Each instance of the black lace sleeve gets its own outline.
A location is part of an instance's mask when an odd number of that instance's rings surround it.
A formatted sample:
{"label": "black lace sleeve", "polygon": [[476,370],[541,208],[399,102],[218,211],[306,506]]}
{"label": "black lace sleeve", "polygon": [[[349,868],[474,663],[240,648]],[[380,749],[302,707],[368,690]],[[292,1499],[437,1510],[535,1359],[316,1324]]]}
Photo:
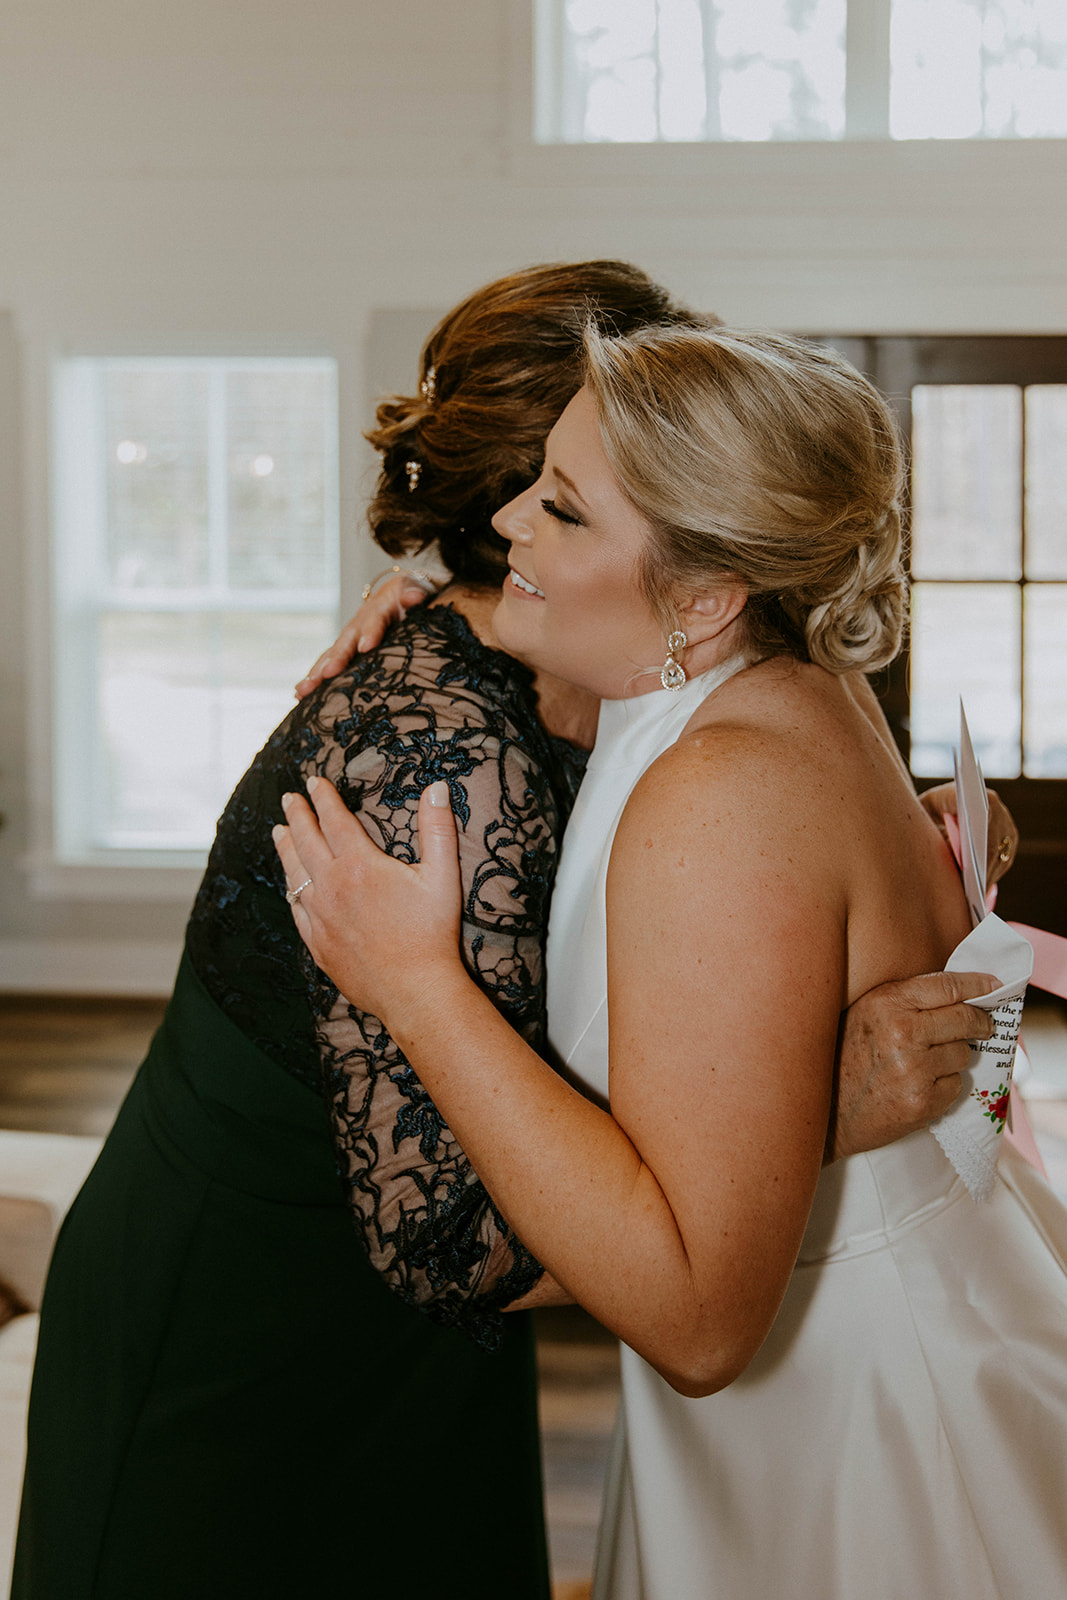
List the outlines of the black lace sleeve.
{"label": "black lace sleeve", "polygon": [[[505,657],[483,650],[465,629],[462,655],[452,648],[459,619],[452,612],[428,611],[426,628],[400,627],[370,661],[319,694],[306,726],[302,772],[327,775],[381,846],[400,859],[417,860],[416,810],[423,787],[441,777],[447,781],[459,830],[464,895],[463,942],[468,966],[495,1004],[536,1049],[544,1042],[543,944],[559,835],[570,796],[569,777],[535,720],[528,675]],[[343,1178],[372,1263],[394,1291],[441,1322],[457,1324],[478,1341],[491,1346],[500,1336],[500,1308],[530,1289],[543,1272],[499,1214],[422,1084],[378,1020],[356,1010],[308,963],[316,1027]]]}

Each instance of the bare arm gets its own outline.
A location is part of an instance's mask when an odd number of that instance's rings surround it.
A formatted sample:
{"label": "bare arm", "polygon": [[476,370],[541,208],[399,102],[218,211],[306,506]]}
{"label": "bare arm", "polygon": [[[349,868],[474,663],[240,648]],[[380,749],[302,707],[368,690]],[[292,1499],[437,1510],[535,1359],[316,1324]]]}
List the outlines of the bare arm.
{"label": "bare arm", "polygon": [[[320,963],[387,1020],[427,1080],[499,1205],[555,1277],[684,1392],[710,1393],[743,1370],[773,1321],[795,1259],[822,1158],[843,973],[840,910],[813,873],[793,872],[790,885],[768,880],[761,865],[767,828],[781,828],[781,795],[772,804],[750,786],[703,763],[688,767],[684,755],[642,781],[620,829],[609,887],[613,1117],[582,1098],[525,1048],[466,978],[457,960],[455,926],[441,923],[455,873],[450,814],[422,806],[423,868],[391,868],[348,829],[328,791],[314,793],[334,845],[317,833],[302,802],[291,801],[288,814],[300,857],[281,839],[287,870],[308,872],[316,886],[301,902],[299,927]],[[353,950],[349,907],[353,881],[392,932]],[[656,783],[667,783],[677,823],[666,851],[648,848],[650,820],[664,803]],[[397,949],[417,952],[418,986],[397,969]],[[728,1041],[708,1040],[708,1016],[732,1018]],[[685,963],[676,960],[678,928],[685,929]],[[746,904],[743,914],[707,910]],[[789,993],[790,1008],[767,998]]]}

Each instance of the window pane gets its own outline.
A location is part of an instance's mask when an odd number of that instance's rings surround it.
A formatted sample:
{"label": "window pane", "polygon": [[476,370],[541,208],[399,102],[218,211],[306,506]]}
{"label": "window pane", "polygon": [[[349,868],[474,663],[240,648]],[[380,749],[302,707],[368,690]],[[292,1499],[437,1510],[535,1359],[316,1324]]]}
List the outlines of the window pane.
{"label": "window pane", "polygon": [[658,138],[655,56],[656,0],[565,0],[565,50],[570,54],[573,71],[567,75],[576,104],[564,112],[567,121],[576,117],[582,140],[649,141]]}
{"label": "window pane", "polygon": [[238,778],[292,704],[292,685],[334,634],[334,614],[110,612],[100,617],[99,678],[102,777],[95,845],[117,848],[200,848],[211,844],[217,818]]}
{"label": "window pane", "polygon": [[325,475],[332,465],[332,453],[327,455],[328,379],[326,371],[264,368],[232,371],[226,377],[226,417],[228,456],[229,529],[228,544],[230,585],[239,588],[305,589],[330,587],[328,515]]}
{"label": "window pane", "polygon": [[700,140],[705,134],[707,104],[703,54],[703,24],[699,0],[660,0],[658,7],[658,93],[659,137],[666,140]]}
{"label": "window pane", "polygon": [[1021,575],[1021,389],[1006,385],[938,385],[913,388],[912,541],[912,572],[916,578],[1016,578]]}
{"label": "window pane", "polygon": [[748,140],[841,138],[844,132],[845,90],[845,0],[813,0],[802,7],[788,0],[712,0],[715,27],[708,82],[718,89],[719,127],[709,131],[712,137]]}
{"label": "window pane", "polygon": [[1058,778],[1067,777],[1067,585],[1029,585],[1025,591],[1025,689],[1026,723],[1024,770],[1028,777]]}
{"label": "window pane", "polygon": [[208,477],[208,377],[206,371],[155,363],[150,367],[103,363],[101,367],[106,483],[109,577],[116,588],[195,587],[207,582],[209,502]]}
{"label": "window pane", "polygon": [[563,137],[592,141],[630,141],[726,139],[841,138],[844,128],[846,0],[809,0],[801,7],[792,0],[563,0]]}
{"label": "window pane", "polygon": [[890,130],[893,138],[1054,137],[1067,135],[1067,9],[1062,0],[891,0]]}
{"label": "window pane", "polygon": [[919,583],[912,590],[911,658],[911,770],[919,776],[951,776],[959,729],[959,699],[963,698],[975,749],[987,777],[1017,777],[1020,770],[1020,588],[1006,584],[947,585]]}
{"label": "window pane", "polygon": [[1067,578],[1067,385],[1034,385],[1025,390],[1026,424],[1026,571],[1029,578]]}

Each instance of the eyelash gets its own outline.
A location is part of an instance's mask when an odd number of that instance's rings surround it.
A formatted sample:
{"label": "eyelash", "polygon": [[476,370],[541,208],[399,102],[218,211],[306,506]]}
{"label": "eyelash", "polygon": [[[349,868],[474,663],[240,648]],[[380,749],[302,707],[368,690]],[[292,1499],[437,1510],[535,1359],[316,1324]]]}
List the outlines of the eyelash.
{"label": "eyelash", "polygon": [[542,498],[540,503],[545,512],[559,522],[569,526],[583,526],[581,519],[565,512],[557,505],[555,501],[547,498]]}

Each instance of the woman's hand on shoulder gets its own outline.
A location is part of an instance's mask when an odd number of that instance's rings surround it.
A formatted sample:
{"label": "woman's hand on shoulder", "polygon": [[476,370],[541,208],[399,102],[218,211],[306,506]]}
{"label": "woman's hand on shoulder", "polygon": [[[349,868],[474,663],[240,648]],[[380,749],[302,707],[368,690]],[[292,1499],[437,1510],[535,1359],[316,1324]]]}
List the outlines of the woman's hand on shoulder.
{"label": "woman's hand on shoulder", "polygon": [[303,699],[325,680],[342,672],[358,654],[369,652],[380,644],[389,625],[402,619],[410,609],[423,602],[431,591],[417,579],[404,572],[398,572],[372,594],[368,595],[357,612],[345,625],[334,642],[319,657],[295,687],[296,699]]}
{"label": "woman's hand on shoulder", "polygon": [[424,1001],[428,990],[447,977],[466,977],[459,951],[461,893],[455,825],[447,785],[442,779],[423,792],[418,810],[421,861],[413,867],[390,857],[375,844],[326,778],[311,778],[307,785],[314,809],[299,795],[283,796],[287,825],[274,828],[273,835],[289,887],[294,921],[315,962],[353,1005],[390,1025],[390,1017],[403,1009],[409,996]]}

